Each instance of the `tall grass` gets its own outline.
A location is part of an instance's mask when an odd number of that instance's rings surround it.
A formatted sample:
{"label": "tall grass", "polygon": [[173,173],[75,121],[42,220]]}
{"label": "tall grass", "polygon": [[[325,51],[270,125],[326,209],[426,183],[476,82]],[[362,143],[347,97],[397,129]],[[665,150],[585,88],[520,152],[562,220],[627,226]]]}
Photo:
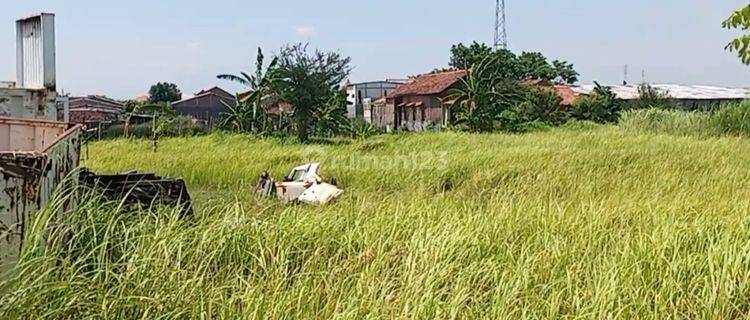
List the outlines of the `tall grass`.
{"label": "tall grass", "polygon": [[[64,217],[52,238],[61,245],[36,247],[23,256],[16,275],[3,284],[0,318],[286,318],[417,318],[422,319],[465,318],[517,319],[522,318],[744,318],[750,314],[750,166],[750,140],[726,138],[703,140],[665,135],[631,135],[609,126],[573,130],[557,129],[525,135],[438,133],[384,136],[340,145],[301,145],[222,134],[163,140],[157,153],[151,152],[149,141],[103,141],[92,145],[86,165],[103,172],[138,168],[186,178],[197,199],[199,210],[194,221],[179,221],[175,211],[165,207],[136,213],[119,212],[116,204],[87,200]],[[272,200],[255,200],[250,194],[257,173],[267,168],[277,177],[307,158],[324,162],[323,175],[336,177],[346,191],[342,198],[326,207],[286,206]]]}
{"label": "tall grass", "polygon": [[733,136],[750,136],[750,101],[742,103],[730,103],[721,105],[718,109],[712,111],[692,112],[677,110],[650,109],[629,111],[621,115],[620,126],[624,129],[630,131],[650,132],[704,137]]}

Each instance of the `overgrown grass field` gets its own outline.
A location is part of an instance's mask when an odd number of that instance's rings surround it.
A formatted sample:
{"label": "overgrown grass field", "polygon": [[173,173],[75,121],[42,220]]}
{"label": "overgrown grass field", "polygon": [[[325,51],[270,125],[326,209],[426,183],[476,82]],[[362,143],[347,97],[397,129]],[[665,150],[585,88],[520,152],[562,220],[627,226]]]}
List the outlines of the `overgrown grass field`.
{"label": "overgrown grass field", "polygon": [[[379,136],[363,141],[305,145],[222,134],[161,140],[155,154],[149,141],[114,140],[91,144],[85,165],[103,173],[139,169],[185,178],[196,200],[197,218],[181,222],[170,208],[136,214],[119,213],[115,205],[88,201],[62,219],[72,235],[66,245],[29,247],[13,279],[5,283],[0,308],[2,318],[127,318],[400,319],[488,318],[493,319],[546,318],[688,318],[730,319],[750,317],[750,140],[739,138],[700,138],[626,132],[614,126],[569,127],[522,135],[439,133]],[[307,159],[322,162],[323,176],[336,178],[346,192],[339,200],[325,207],[309,207],[253,198],[253,187],[260,171],[268,168],[277,179]]]}

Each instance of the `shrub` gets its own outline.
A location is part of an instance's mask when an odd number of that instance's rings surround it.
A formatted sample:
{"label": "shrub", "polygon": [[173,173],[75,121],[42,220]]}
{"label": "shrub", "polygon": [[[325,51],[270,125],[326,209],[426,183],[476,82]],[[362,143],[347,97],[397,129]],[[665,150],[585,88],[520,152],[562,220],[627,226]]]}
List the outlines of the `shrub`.
{"label": "shrub", "polygon": [[639,98],[633,101],[630,105],[629,109],[646,109],[650,108],[665,109],[667,110],[676,108],[677,104],[671,97],[668,91],[664,91],[647,84],[641,84],[638,89],[639,94]]}
{"label": "shrub", "polygon": [[560,125],[566,122],[570,118],[569,108],[561,105],[562,98],[554,90],[547,88],[532,87],[526,94],[524,101],[516,105],[513,109],[517,116],[517,120],[523,123],[539,122],[554,126]]}
{"label": "shrub", "polygon": [[352,137],[360,139],[365,139],[378,134],[378,130],[370,123],[367,122],[362,119],[355,119],[350,122],[351,127],[350,129]]}
{"label": "shrub", "polygon": [[594,91],[591,95],[580,97],[573,103],[571,110],[572,117],[579,120],[586,120],[601,123],[605,123],[616,122],[622,109],[621,103],[616,97],[610,88],[597,85]]}

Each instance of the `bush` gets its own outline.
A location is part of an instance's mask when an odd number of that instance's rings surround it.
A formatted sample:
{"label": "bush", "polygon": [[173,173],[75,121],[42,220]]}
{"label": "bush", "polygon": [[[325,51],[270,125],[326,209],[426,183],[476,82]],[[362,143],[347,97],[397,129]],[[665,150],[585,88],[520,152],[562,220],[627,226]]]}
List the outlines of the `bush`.
{"label": "bush", "polygon": [[547,88],[532,87],[526,94],[524,101],[514,107],[513,110],[517,116],[517,120],[523,123],[539,122],[553,126],[557,126],[563,124],[568,121],[570,116],[569,112],[569,108],[561,105],[562,98],[554,90]]}
{"label": "bush", "polygon": [[378,134],[378,130],[371,124],[362,119],[353,119],[350,123],[351,127],[350,130],[353,138],[364,139],[371,137]]}
{"label": "bush", "polygon": [[591,95],[580,97],[574,102],[571,109],[572,117],[578,120],[585,120],[600,123],[610,123],[618,120],[622,107],[620,102],[610,88],[597,85],[594,91]]}
{"label": "bush", "polygon": [[629,109],[646,109],[653,108],[669,110],[676,109],[677,104],[671,97],[668,91],[665,91],[655,88],[648,84],[643,84],[638,87],[639,97],[630,104]]}

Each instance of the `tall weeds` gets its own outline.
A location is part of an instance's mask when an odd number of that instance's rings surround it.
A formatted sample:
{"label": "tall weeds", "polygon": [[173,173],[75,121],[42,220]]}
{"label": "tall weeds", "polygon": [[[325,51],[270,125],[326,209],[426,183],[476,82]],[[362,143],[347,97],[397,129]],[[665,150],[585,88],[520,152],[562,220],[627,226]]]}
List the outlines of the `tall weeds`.
{"label": "tall weeds", "polygon": [[[150,152],[148,141],[107,140],[93,145],[86,165],[103,172],[137,168],[187,178],[198,207],[196,220],[182,221],[171,207],[123,213],[116,203],[102,203],[94,197],[84,197],[78,208],[55,220],[39,213],[34,234],[45,234],[45,245],[28,245],[15,273],[1,285],[0,318],[250,318],[273,319],[306,318],[413,318],[417,319],[470,318],[512,319],[527,318],[745,318],[750,310],[750,216],[750,141],[724,138],[705,140],[665,135],[631,135],[609,126],[584,126],[521,135],[442,133],[385,136],[338,145],[301,145],[222,134],[163,140],[157,153]],[[324,176],[336,178],[347,192],[337,201],[325,207],[287,206],[274,201],[253,199],[250,191],[259,171],[267,168],[277,177],[306,159],[321,161]]]}
{"label": "tall weeds", "polygon": [[732,103],[724,104],[714,111],[692,112],[673,110],[651,109],[628,111],[623,113],[619,123],[620,127],[628,131],[635,131],[707,137],[732,136],[750,136],[750,101],[741,103]]}

